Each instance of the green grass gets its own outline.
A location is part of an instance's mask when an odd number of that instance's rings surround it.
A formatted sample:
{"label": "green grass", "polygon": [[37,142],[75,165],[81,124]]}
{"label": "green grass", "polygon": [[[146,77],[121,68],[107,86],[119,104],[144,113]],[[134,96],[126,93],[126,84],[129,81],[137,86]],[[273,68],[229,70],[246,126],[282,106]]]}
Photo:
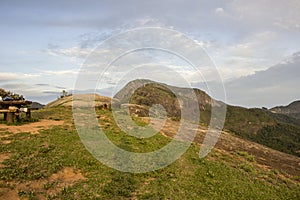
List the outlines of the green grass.
{"label": "green grass", "polygon": [[[300,199],[300,185],[296,178],[284,178],[279,171],[265,171],[257,167],[254,161],[247,158],[252,156],[244,152],[238,152],[232,155],[216,151],[211,153],[209,157],[204,159],[199,159],[198,154],[200,146],[194,143],[183,156],[168,167],[152,172],[140,174],[123,173],[110,168],[100,163],[86,150],[73,126],[68,128],[58,127],[43,131],[39,134],[33,135],[27,133],[11,134],[0,140],[11,140],[10,144],[0,145],[0,153],[10,153],[11,157],[3,162],[4,167],[0,169],[1,188],[17,188],[17,184],[43,180],[47,180],[50,176],[66,167],[71,167],[80,171],[86,179],[78,182],[71,186],[63,187],[57,194],[49,195],[47,191],[56,188],[56,183],[49,182],[43,185],[43,191],[37,191],[30,187],[18,191],[19,196],[37,200],[41,194],[49,199],[176,199]],[[105,122],[111,125],[104,128],[108,137],[116,144],[125,149],[141,152],[145,152],[157,149],[168,143],[170,140],[160,135],[143,140],[128,136],[120,130],[112,121],[110,111],[98,111],[99,116],[105,116]],[[71,121],[71,110],[63,108],[39,110],[35,115],[44,118],[62,119],[66,115],[66,121]]]}

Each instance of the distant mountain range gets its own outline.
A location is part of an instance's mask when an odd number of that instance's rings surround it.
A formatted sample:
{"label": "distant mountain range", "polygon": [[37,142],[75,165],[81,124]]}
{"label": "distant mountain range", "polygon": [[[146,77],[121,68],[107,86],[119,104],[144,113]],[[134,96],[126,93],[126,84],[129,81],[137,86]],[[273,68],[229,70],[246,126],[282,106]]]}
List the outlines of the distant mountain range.
{"label": "distant mountain range", "polygon": [[41,104],[38,102],[32,102],[31,106],[30,104],[30,109],[35,110],[37,110],[42,108],[46,105]]}

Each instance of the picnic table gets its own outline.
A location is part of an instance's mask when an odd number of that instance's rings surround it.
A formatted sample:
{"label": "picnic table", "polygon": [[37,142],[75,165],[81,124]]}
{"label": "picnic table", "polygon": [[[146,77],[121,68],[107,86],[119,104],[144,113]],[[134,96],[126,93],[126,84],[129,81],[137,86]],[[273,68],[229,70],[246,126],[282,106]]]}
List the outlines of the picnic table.
{"label": "picnic table", "polygon": [[3,113],[4,115],[4,120],[10,123],[14,122],[15,118],[17,118],[20,112],[25,112],[27,117],[31,117],[30,109],[26,108],[21,108],[31,104],[32,103],[31,101],[17,100],[13,100],[11,101],[0,101],[0,113]]}

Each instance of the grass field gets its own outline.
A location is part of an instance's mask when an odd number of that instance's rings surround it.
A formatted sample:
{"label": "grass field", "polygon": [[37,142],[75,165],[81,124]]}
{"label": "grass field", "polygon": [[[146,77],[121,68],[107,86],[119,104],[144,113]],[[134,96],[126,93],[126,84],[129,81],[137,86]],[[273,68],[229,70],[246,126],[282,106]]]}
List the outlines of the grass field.
{"label": "grass field", "polygon": [[[166,168],[152,172],[140,174],[123,173],[110,168],[97,161],[85,148],[81,142],[72,122],[72,113],[70,108],[48,108],[33,113],[34,118],[60,121],[64,121],[63,125],[40,130],[38,135],[26,132],[13,134],[4,129],[0,129],[0,138],[1,142],[0,151],[0,199],[122,199],[300,199],[300,177],[290,176],[278,170],[257,167],[255,158],[246,152],[236,152],[232,154],[216,149],[207,158],[199,159],[198,154],[200,145],[194,142],[187,152],[178,160]],[[117,145],[125,149],[147,152],[161,147],[171,140],[159,134],[151,138],[143,140],[138,140],[121,132],[113,122],[111,113],[107,111],[96,111],[108,137]]]}

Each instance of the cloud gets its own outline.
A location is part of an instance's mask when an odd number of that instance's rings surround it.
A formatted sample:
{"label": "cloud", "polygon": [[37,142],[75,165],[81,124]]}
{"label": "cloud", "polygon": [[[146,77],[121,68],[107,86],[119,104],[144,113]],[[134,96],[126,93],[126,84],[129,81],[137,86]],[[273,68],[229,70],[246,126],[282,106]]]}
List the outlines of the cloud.
{"label": "cloud", "polygon": [[28,79],[38,77],[40,76],[37,74],[28,74],[16,73],[4,72],[0,72],[0,83],[7,82],[9,82],[22,79]]}
{"label": "cloud", "polygon": [[222,8],[216,8],[215,11],[216,14],[222,14],[224,11],[224,9]]}
{"label": "cloud", "polygon": [[265,70],[256,71],[255,73],[248,75],[225,81],[224,84],[227,98],[225,100],[222,95],[224,91],[218,86],[221,84],[215,81],[201,82],[194,82],[192,86],[202,89],[215,98],[226,102],[232,105],[237,105],[249,107],[272,107],[280,105],[286,105],[293,101],[300,99],[298,88],[300,84],[300,52],[294,54],[287,59]]}
{"label": "cloud", "polygon": [[21,90],[26,89],[30,89],[30,88],[27,84],[21,83],[11,83],[7,84],[4,84],[0,86],[2,87],[9,90],[14,90],[12,91],[23,89]]}
{"label": "cloud", "polygon": [[4,72],[0,73],[0,82],[4,82],[16,80],[19,78],[18,74],[14,73],[2,73]]}
{"label": "cloud", "polygon": [[211,56],[221,71],[225,72],[232,71],[232,77],[237,77],[243,75],[248,75],[252,74],[256,71],[266,69],[271,66],[276,64],[284,59],[288,56],[290,56],[289,52],[285,51],[286,47],[282,43],[278,43],[278,40],[280,40],[280,36],[276,32],[270,31],[263,31],[251,35],[239,41],[237,41],[231,45],[227,45],[223,46],[221,45],[215,46],[208,48],[208,52],[211,52]]}
{"label": "cloud", "polygon": [[300,67],[299,69],[300,61],[300,56],[296,54],[287,61],[273,66],[266,70],[256,72],[252,75],[242,77],[238,79],[225,83],[226,88],[227,92],[227,96],[230,103],[235,104],[242,105],[246,105],[251,107],[256,106],[265,106],[274,107],[272,106],[287,104],[297,99],[300,99],[299,93],[297,88],[300,84]]}
{"label": "cloud", "polygon": [[[243,76],[257,77],[254,82],[261,82],[262,77],[270,75],[258,73],[254,71],[263,71],[277,63],[292,53],[300,50],[299,26],[300,22],[300,2],[296,0],[288,0],[283,2],[279,0],[235,0],[213,1],[201,0],[197,1],[191,0],[140,1],[136,0],[120,1],[116,2],[111,0],[95,1],[84,0],[74,1],[69,0],[49,1],[40,4],[38,0],[30,0],[26,1],[2,1],[0,8],[0,21],[3,26],[3,41],[9,41],[5,45],[10,47],[0,52],[2,56],[0,66],[10,66],[12,72],[0,72],[0,83],[4,85],[22,83],[38,88],[44,91],[54,91],[61,88],[55,86],[59,83],[67,88],[71,88],[78,73],[76,69],[70,69],[80,65],[88,56],[94,47],[111,36],[132,28],[155,26],[164,27],[180,31],[195,40],[201,47],[205,48],[220,69],[220,72],[228,84],[236,91],[239,85],[235,85],[233,80]],[[176,70],[193,82],[198,80],[182,63],[163,63],[160,58],[160,62],[152,62],[157,65],[164,64],[176,68]],[[132,66],[155,61],[155,56],[148,58],[128,55],[127,61],[123,61],[123,65]],[[93,57],[94,61],[87,64],[91,67],[86,70],[87,81],[93,81],[88,74],[95,73],[101,63],[97,63],[97,59]],[[244,94],[246,90],[251,91],[248,85],[252,84],[255,89],[261,88],[244,77],[241,80],[240,92]],[[208,81],[214,81],[214,72],[204,66],[202,72]],[[107,77],[105,88],[117,83],[114,77]],[[279,83],[275,81],[283,81],[281,87],[288,82],[283,79],[267,79],[275,85]],[[120,67],[115,67],[116,76],[125,71]],[[283,89],[269,85],[262,89],[270,91],[275,88]],[[171,41],[181,49],[180,40]],[[250,105],[249,100],[238,101],[241,97],[235,96],[239,103],[245,102]],[[297,91],[297,87],[290,86],[289,90]],[[255,94],[262,95],[254,92],[252,101],[256,103]],[[33,73],[37,66],[41,69],[37,73]],[[16,56],[16,52],[31,52],[27,54],[22,53]],[[103,51],[98,53],[109,56],[107,52]],[[31,35],[25,42],[24,35]],[[48,48],[41,53],[40,49],[44,47]],[[189,53],[188,46],[182,46]],[[115,44],[115,50],[118,46],[123,44]],[[23,74],[24,68],[28,74]],[[165,55],[164,60],[170,59]],[[180,81],[174,78],[173,82]],[[270,99],[275,102],[276,98]],[[161,39],[162,43],[167,41]],[[276,92],[271,93],[276,96]]]}
{"label": "cloud", "polygon": [[[298,14],[299,3],[295,0],[287,0],[282,7],[282,1],[275,0],[251,1],[225,1],[221,2],[193,1],[174,0],[161,2],[157,1],[152,1],[145,4],[138,1],[129,1],[134,3],[136,9],[123,2],[113,3],[109,1],[105,1],[102,3],[108,10],[119,11],[107,13],[107,9],[103,12],[107,15],[100,14],[93,18],[86,17],[82,20],[87,22],[85,26],[99,26],[101,29],[80,35],[78,39],[78,45],[70,48],[60,48],[54,47],[49,52],[54,55],[73,57],[80,59],[85,59],[96,45],[113,35],[120,33],[124,30],[136,27],[158,26],[170,28],[177,30],[182,31],[193,38],[203,47],[207,49],[211,56],[226,75],[224,76],[229,78],[252,74],[257,70],[265,69],[275,64],[286,57],[290,53],[286,49],[300,50],[299,47],[300,41],[296,40],[289,42],[291,36],[280,32],[282,29],[277,26],[285,21],[289,24],[293,24],[296,28],[300,14]],[[66,17],[64,22],[67,27],[80,26],[84,23],[78,23],[70,22],[71,19],[76,22],[77,18]],[[103,18],[110,16],[111,25],[103,24]],[[92,8],[89,16],[93,16],[94,7]],[[76,10],[78,3],[71,7]],[[81,7],[90,7],[88,3]],[[85,11],[78,9],[79,14]],[[99,5],[94,3],[95,8]],[[229,71],[234,74],[230,76]],[[67,3],[62,0],[62,4]]]}
{"label": "cloud", "polygon": [[41,93],[45,94],[50,95],[48,94],[53,95],[58,95],[61,93],[57,91],[44,91]]}
{"label": "cloud", "polygon": [[78,70],[77,69],[74,69],[70,70],[56,70],[58,71],[47,70],[41,71],[41,74],[45,75],[62,76],[76,76],[78,74]]}
{"label": "cloud", "polygon": [[84,58],[90,54],[91,50],[89,49],[82,48],[78,47],[73,47],[69,48],[64,48],[66,49],[60,48],[62,49],[56,48],[51,48],[48,50],[49,54],[54,55],[60,55],[72,57]]}
{"label": "cloud", "polygon": [[47,84],[35,84],[35,86],[46,87],[50,87],[60,89],[67,89],[64,87],[58,86]]}
{"label": "cloud", "polygon": [[234,17],[239,21],[243,21],[246,25],[250,26],[263,27],[273,27],[281,29],[285,29],[291,31],[300,31],[299,23],[300,21],[300,12],[299,14],[300,6],[300,2],[297,0],[288,0],[283,3],[281,0],[259,0],[249,1],[245,0],[241,1],[239,0],[235,0],[227,6],[231,9],[231,17],[234,18]]}
{"label": "cloud", "polygon": [[[136,24],[133,26],[153,25],[151,21],[156,21],[168,27],[174,27],[181,31],[189,32],[205,28],[205,31],[220,30],[234,29],[233,31],[242,29],[253,30],[260,30],[264,27],[276,28],[286,30],[299,30],[299,12],[300,4],[298,0],[286,0],[283,4],[281,0],[252,0],[254,1],[242,0],[208,1],[204,0],[169,0],[161,1],[155,0],[146,2],[137,0],[117,1],[106,0],[98,1],[80,0],[75,2],[67,0],[45,2],[44,4],[40,4],[35,0],[31,0],[24,2],[4,3],[2,15],[3,23],[10,25],[39,26],[48,27],[61,29],[65,28],[72,29],[87,29],[100,30],[128,26],[128,24]],[[19,8],[15,14],[7,11],[17,8]],[[47,14],[39,15],[36,10]]]}

